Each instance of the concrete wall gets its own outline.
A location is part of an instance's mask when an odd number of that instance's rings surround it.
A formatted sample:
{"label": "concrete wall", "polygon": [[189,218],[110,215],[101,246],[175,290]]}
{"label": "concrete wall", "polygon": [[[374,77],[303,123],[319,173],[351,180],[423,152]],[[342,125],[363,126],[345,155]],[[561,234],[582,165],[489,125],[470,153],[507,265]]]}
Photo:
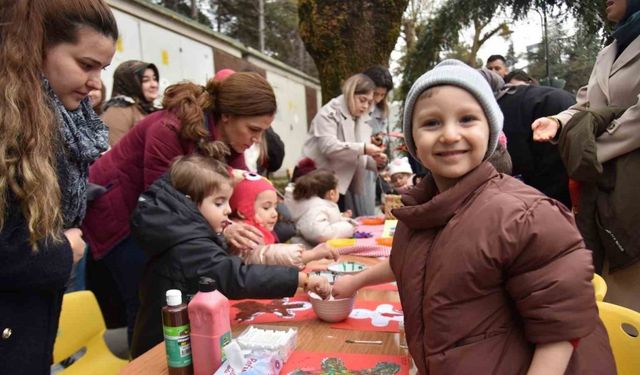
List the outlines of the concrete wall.
{"label": "concrete wall", "polygon": [[119,27],[120,37],[117,43],[117,51],[110,67],[101,75],[107,88],[107,99],[110,95],[115,67],[124,61],[134,59],[155,63],[159,70],[161,91],[171,84],[185,80],[189,80],[202,85],[218,71],[225,68],[230,68],[237,71],[248,70],[256,71],[265,76],[274,88],[278,105],[278,112],[272,126],[284,141],[286,149],[283,169],[292,168],[299,158],[308,125],[320,106],[321,94],[318,80],[281,62],[269,57],[226,36],[212,31],[204,26],[161,7],[149,3],[143,0],[107,0],[113,11]]}

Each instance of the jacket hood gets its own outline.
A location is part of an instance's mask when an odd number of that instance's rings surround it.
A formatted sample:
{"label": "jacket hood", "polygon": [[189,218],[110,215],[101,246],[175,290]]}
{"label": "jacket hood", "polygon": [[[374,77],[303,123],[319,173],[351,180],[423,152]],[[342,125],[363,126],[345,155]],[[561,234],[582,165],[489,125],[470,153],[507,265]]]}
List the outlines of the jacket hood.
{"label": "jacket hood", "polygon": [[150,257],[160,255],[180,243],[199,238],[210,238],[225,249],[224,241],[221,236],[217,235],[202,216],[194,203],[172,187],[167,173],[152,184],[149,189],[140,196],[136,207],[131,218],[131,231],[137,242]]}
{"label": "jacket hood", "polygon": [[286,194],[285,197],[285,204],[290,211],[291,217],[294,222],[299,220],[311,207],[318,206],[326,205],[331,203],[319,197],[313,197],[308,199],[298,200],[293,199],[292,194]]}

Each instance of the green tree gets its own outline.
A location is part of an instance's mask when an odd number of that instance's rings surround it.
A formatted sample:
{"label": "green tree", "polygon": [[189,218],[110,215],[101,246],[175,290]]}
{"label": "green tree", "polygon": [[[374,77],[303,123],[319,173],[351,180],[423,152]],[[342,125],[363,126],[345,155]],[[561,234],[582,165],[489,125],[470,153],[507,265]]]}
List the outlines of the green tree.
{"label": "green tree", "polygon": [[299,30],[307,50],[315,62],[321,83],[323,102],[326,102],[340,93],[341,82],[347,77],[376,64],[388,66],[389,57],[397,41],[403,14],[409,0],[298,0]]}
{"label": "green tree", "polygon": [[[563,89],[575,93],[582,86],[587,84],[590,74],[598,52],[603,47],[598,37],[594,38],[592,33],[588,32],[585,28],[579,27],[574,35],[568,37],[562,27],[554,24],[549,27],[549,58],[550,74],[553,79],[565,81]],[[528,72],[532,77],[544,82],[546,77],[546,62],[544,56],[544,49],[541,44],[527,53]]]}
{"label": "green tree", "polygon": [[508,25],[504,22],[488,30],[485,29],[490,25],[491,19],[481,19],[479,16],[472,19],[473,33],[471,44],[469,44],[462,40],[461,41],[458,35],[458,41],[452,44],[448,51],[444,51],[443,55],[446,58],[454,58],[462,61],[471,66],[478,68],[483,66],[483,62],[477,58],[477,54],[482,45],[495,35],[499,35],[504,38],[509,36],[510,32]]}
{"label": "green tree", "polygon": [[519,56],[515,54],[514,45],[512,41],[511,41],[506,55],[505,56],[506,61],[507,65],[510,69],[513,69],[517,64],[519,60]]}
{"label": "green tree", "polygon": [[458,40],[458,36],[462,28],[470,24],[472,19],[477,16],[483,19],[490,19],[500,11],[510,14],[511,18],[516,21],[524,18],[529,10],[541,8],[544,6],[548,9],[563,6],[571,10],[572,15],[576,18],[579,24],[585,25],[586,30],[592,35],[603,28],[604,12],[605,3],[599,0],[453,0],[447,0],[438,10],[434,16],[430,18],[418,37],[418,41],[414,51],[410,51],[404,67],[402,84],[398,93],[400,97],[404,96],[412,84],[421,74],[435,66],[442,57],[442,53],[452,48]]}

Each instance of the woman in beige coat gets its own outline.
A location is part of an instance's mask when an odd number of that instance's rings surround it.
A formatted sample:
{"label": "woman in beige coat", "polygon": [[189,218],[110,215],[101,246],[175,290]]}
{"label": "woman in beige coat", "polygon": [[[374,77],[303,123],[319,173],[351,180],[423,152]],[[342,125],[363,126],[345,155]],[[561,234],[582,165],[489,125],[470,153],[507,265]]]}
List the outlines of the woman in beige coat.
{"label": "woman in beige coat", "polygon": [[[375,86],[374,82],[368,77],[362,74],[356,74],[345,81],[342,88],[343,94],[329,101],[317,114],[312,121],[303,150],[304,156],[313,160],[317,168],[333,171],[338,179],[338,191],[340,195],[339,205],[341,210],[354,209],[351,198],[351,194],[364,194],[366,170],[376,171],[378,167],[382,167],[387,163],[387,158],[382,149],[370,143],[371,129],[367,123],[369,111],[372,105]],[[353,212],[353,216],[358,216],[359,212]]]}
{"label": "woman in beige coat", "polygon": [[[609,107],[628,108],[621,116],[612,122],[604,133],[597,138],[597,159],[602,164],[632,152],[640,152],[640,102],[640,53],[640,0],[614,0],[607,3],[607,18],[616,24],[613,35],[615,41],[600,51],[587,86],[581,88],[578,93],[576,105],[552,117],[537,119],[532,125],[535,141],[548,141],[554,139],[562,126],[566,124],[577,112],[587,109],[595,109]],[[610,274],[605,253],[602,273],[608,285],[607,301],[640,311],[640,261],[627,266]],[[640,231],[640,222],[637,230]]]}

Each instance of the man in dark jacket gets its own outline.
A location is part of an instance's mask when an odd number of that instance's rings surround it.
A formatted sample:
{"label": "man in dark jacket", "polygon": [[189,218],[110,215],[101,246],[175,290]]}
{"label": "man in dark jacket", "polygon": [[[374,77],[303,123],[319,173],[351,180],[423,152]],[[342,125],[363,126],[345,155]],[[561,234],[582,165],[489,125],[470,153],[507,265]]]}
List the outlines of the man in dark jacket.
{"label": "man in dark jacket", "polygon": [[563,89],[523,84],[506,86],[510,89],[497,101],[504,116],[504,126],[503,130],[508,140],[507,148],[513,162],[513,176],[519,177],[527,184],[539,190],[546,195],[561,202],[567,207],[572,208],[568,188],[568,177],[556,145],[549,143],[533,142],[531,124],[537,118],[556,114],[576,103],[574,97]]}

